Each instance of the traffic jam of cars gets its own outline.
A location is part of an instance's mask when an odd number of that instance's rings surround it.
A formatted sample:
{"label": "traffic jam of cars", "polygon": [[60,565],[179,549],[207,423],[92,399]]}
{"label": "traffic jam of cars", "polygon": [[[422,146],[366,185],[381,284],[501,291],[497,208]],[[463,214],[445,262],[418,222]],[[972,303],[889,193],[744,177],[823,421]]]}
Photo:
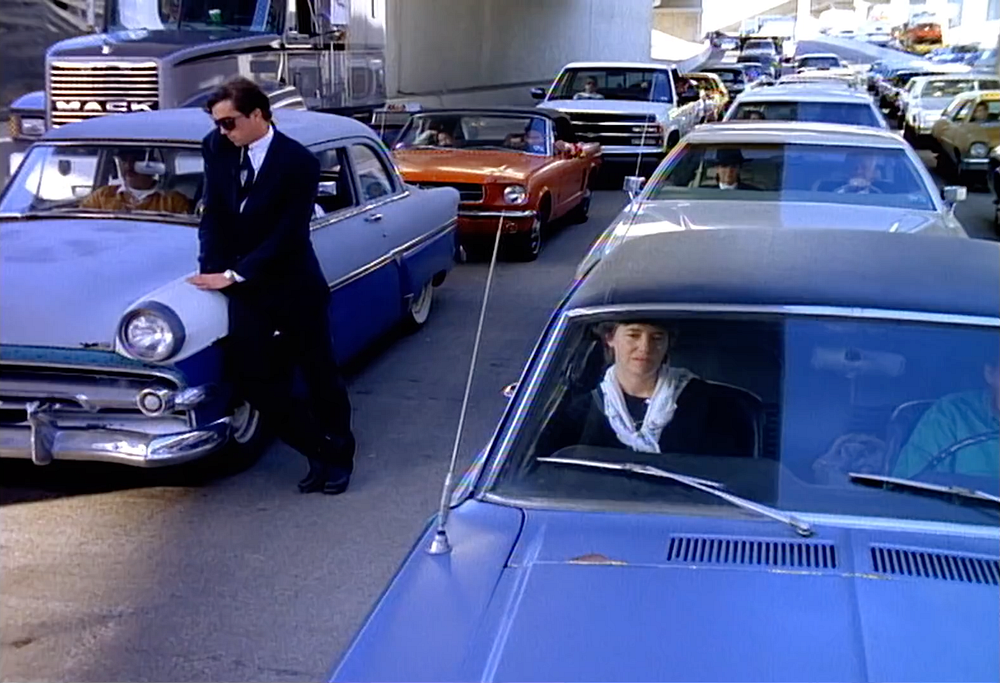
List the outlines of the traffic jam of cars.
{"label": "traffic jam of cars", "polygon": [[[954,211],[970,192],[988,188],[1000,200],[1000,84],[996,76],[935,63],[877,63],[867,71],[826,52],[786,55],[779,40],[743,37],[735,59],[705,64],[688,73],[666,63],[580,61],[566,64],[547,87],[531,90],[534,107],[396,108],[400,125],[387,127],[389,109],[364,122],[296,107],[275,109],[275,125],[315,155],[321,171],[309,235],[331,292],[329,315],[339,364],[377,348],[394,329],[424,330],[450,276],[472,259],[498,269],[541,269],[548,237],[587,224],[596,190],[610,178],[622,188],[624,205],[590,245],[528,358],[492,437],[464,473],[449,471],[438,509],[328,676],[331,681],[439,680],[997,680],[1000,675],[1000,430],[1000,244],[971,238]],[[0,459],[108,462],[147,469],[210,459],[254,461],[269,439],[254,405],[234,403],[221,368],[227,329],[226,296],[191,286],[206,191],[201,143],[213,122],[200,106],[94,116],[48,129],[29,147],[0,197]],[[109,201],[124,185],[162,197],[153,210]],[[939,184],[918,154],[933,152]]]}

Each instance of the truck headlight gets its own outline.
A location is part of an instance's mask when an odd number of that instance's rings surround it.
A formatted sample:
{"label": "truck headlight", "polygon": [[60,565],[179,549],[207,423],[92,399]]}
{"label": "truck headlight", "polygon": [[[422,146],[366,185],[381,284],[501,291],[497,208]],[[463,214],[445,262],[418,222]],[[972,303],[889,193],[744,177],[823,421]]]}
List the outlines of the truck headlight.
{"label": "truck headlight", "polygon": [[174,356],[182,348],[185,338],[185,331],[179,316],[170,308],[157,302],[146,302],[141,306],[126,313],[120,322],[118,336],[122,349],[127,355],[136,359],[151,362],[162,362]]}
{"label": "truck headlight", "polygon": [[45,132],[45,120],[42,118],[20,118],[20,134],[27,137],[41,137]]}
{"label": "truck headlight", "polygon": [[520,185],[513,185],[505,188],[503,195],[505,203],[510,204],[522,204],[526,202],[528,197],[527,191],[525,187]]}
{"label": "truck headlight", "polygon": [[988,144],[979,142],[978,143],[974,143],[970,146],[969,151],[970,156],[977,158],[985,158],[989,152]]}

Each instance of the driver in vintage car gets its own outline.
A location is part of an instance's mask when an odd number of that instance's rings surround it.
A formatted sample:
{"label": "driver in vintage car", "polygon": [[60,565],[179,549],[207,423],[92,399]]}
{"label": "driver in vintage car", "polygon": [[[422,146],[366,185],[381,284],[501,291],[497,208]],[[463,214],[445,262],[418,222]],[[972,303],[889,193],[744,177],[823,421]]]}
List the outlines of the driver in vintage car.
{"label": "driver in vintage car", "polygon": [[120,185],[106,185],[97,189],[80,202],[80,208],[117,212],[126,211],[144,211],[160,213],[191,214],[190,201],[180,192],[160,189],[159,177],[146,171],[141,165],[149,160],[142,150],[120,150],[115,155],[119,176],[122,181]]}
{"label": "driver in vintage car", "polygon": [[670,352],[676,335],[656,321],[603,322],[595,329],[605,349],[604,358],[608,364],[595,389],[572,396],[554,416],[541,438],[536,452],[540,455],[549,455],[565,447],[577,445],[630,449],[637,452],[746,456],[755,455],[755,431],[750,413],[739,397],[741,390],[703,380],[689,370],[670,365]]}

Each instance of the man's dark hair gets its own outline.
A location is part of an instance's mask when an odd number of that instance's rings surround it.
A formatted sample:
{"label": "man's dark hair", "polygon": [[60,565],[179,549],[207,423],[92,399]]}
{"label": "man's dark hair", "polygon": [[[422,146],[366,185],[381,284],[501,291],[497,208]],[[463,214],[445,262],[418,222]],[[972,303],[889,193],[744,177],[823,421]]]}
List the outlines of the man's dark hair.
{"label": "man's dark hair", "polygon": [[230,100],[236,110],[245,116],[250,116],[254,110],[259,109],[264,119],[270,121],[272,117],[269,97],[252,81],[243,77],[235,77],[217,88],[209,97],[206,104],[206,110],[210,113],[212,108],[217,104],[226,100]]}

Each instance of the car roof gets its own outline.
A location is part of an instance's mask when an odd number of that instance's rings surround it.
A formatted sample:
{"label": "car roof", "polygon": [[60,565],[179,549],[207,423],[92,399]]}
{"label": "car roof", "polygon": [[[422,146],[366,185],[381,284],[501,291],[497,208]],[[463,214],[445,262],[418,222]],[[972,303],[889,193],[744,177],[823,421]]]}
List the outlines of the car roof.
{"label": "car roof", "polygon": [[447,108],[426,108],[413,114],[414,118],[429,114],[467,114],[535,117],[539,116],[552,119],[569,119],[566,114],[557,110],[543,108],[525,107],[451,107]]}
{"label": "car roof", "polygon": [[747,91],[739,96],[740,102],[767,101],[773,100],[842,103],[850,103],[871,104],[871,99],[867,94],[856,90],[839,88],[827,90],[810,85],[790,83],[776,85],[761,89]]}
{"label": "car roof", "polygon": [[834,58],[840,60],[839,56],[833,53],[808,53],[796,57],[795,59],[799,60],[807,58]]}
{"label": "car roof", "polygon": [[801,230],[697,230],[639,237],[623,242],[591,270],[567,301],[566,308],[667,303],[702,305],[803,306],[890,310],[949,315],[981,316],[1000,321],[1000,243],[983,240],[877,232],[847,232],[835,229]]}
{"label": "car roof", "polygon": [[899,149],[906,149],[910,145],[892,131],[876,128],[862,127],[843,124],[781,121],[742,121],[699,125],[687,135],[684,141],[689,144],[728,144],[769,143],[847,145]]}
{"label": "car roof", "polygon": [[[144,142],[149,141],[198,144],[212,129],[212,119],[206,112],[195,108],[180,108],[155,111],[101,116],[51,129],[42,140],[98,140]],[[364,124],[351,118],[303,110],[275,109],[272,115],[277,129],[306,146],[338,138],[353,136],[377,138],[375,132]]]}
{"label": "car roof", "polygon": [[648,70],[666,70],[675,68],[673,64],[667,63],[633,62],[617,61],[580,61],[566,64],[562,69],[580,69],[589,68],[593,69],[608,68],[628,68]]}

